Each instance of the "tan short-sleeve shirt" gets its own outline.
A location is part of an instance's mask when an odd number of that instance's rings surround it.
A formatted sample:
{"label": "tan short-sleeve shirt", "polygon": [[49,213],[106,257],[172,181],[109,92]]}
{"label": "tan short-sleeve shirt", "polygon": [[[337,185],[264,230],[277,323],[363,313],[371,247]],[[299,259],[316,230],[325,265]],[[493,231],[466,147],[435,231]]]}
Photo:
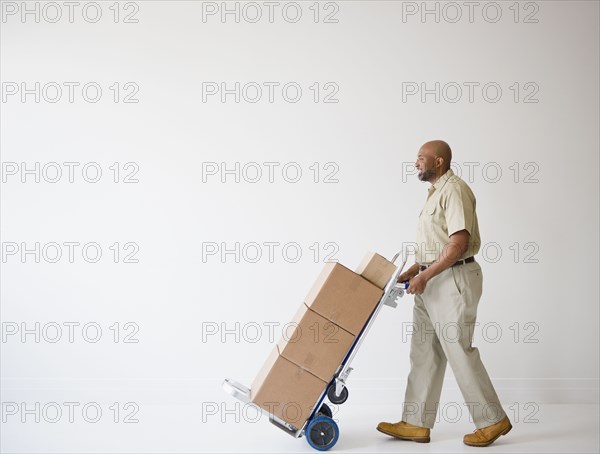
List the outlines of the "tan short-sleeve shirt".
{"label": "tan short-sleeve shirt", "polygon": [[478,253],[480,246],[480,237],[476,212],[476,199],[469,186],[450,169],[433,185],[429,189],[427,200],[419,218],[417,233],[416,260],[418,264],[429,264],[438,260],[443,249],[449,242],[449,236],[461,230],[467,230],[470,235],[469,245],[461,259],[473,256]]}

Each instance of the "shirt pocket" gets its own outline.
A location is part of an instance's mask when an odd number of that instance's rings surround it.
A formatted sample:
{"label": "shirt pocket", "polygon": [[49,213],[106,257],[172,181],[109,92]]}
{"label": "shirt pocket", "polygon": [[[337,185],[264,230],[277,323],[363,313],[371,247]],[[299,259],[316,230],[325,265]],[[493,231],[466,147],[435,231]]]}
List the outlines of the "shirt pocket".
{"label": "shirt pocket", "polygon": [[422,213],[429,216],[433,216],[437,208],[437,204],[433,203],[431,203],[424,207]]}
{"label": "shirt pocket", "polygon": [[438,210],[437,204],[431,203],[424,207],[422,213],[421,217],[425,230],[430,231],[434,231],[434,225],[436,221],[437,210]]}

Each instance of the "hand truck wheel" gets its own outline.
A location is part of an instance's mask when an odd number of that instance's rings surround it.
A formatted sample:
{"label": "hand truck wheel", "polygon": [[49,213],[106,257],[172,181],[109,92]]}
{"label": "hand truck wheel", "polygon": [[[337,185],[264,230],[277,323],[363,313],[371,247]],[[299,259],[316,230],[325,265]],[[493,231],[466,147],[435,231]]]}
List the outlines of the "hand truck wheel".
{"label": "hand truck wheel", "polygon": [[333,413],[331,409],[327,404],[323,403],[320,408],[318,412],[317,411],[317,416],[326,416],[332,419]]}
{"label": "hand truck wheel", "polygon": [[327,395],[329,400],[333,403],[339,405],[343,404],[348,398],[349,392],[348,393],[348,388],[344,386],[339,396],[337,394],[336,396],[335,387],[335,383],[334,383],[328,388]]}
{"label": "hand truck wheel", "polygon": [[337,443],[339,436],[339,429],[334,420],[326,416],[318,416],[311,420],[308,425],[305,432],[308,444],[313,448],[320,451],[327,451]]}

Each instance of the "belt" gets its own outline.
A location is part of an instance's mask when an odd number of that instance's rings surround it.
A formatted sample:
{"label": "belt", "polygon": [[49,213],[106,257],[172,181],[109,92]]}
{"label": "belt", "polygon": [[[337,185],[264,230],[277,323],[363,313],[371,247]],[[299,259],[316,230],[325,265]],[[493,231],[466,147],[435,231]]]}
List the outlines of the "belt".
{"label": "belt", "polygon": [[[462,260],[460,260],[454,263],[452,266],[457,266],[462,265],[468,263],[474,262],[475,260],[473,256],[472,256]],[[428,268],[431,264],[427,265],[420,265],[419,267],[420,271],[423,271]]]}

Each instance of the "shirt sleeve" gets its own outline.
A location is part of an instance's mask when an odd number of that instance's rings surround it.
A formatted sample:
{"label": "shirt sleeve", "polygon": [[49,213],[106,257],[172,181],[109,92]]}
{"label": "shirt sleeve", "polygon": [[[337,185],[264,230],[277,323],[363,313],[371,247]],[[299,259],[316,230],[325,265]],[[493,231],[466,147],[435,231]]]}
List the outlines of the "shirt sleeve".
{"label": "shirt sleeve", "polygon": [[472,236],[475,214],[475,199],[472,193],[466,188],[461,187],[461,185],[457,184],[448,193],[446,201],[445,214],[448,236],[462,230],[467,230]]}

